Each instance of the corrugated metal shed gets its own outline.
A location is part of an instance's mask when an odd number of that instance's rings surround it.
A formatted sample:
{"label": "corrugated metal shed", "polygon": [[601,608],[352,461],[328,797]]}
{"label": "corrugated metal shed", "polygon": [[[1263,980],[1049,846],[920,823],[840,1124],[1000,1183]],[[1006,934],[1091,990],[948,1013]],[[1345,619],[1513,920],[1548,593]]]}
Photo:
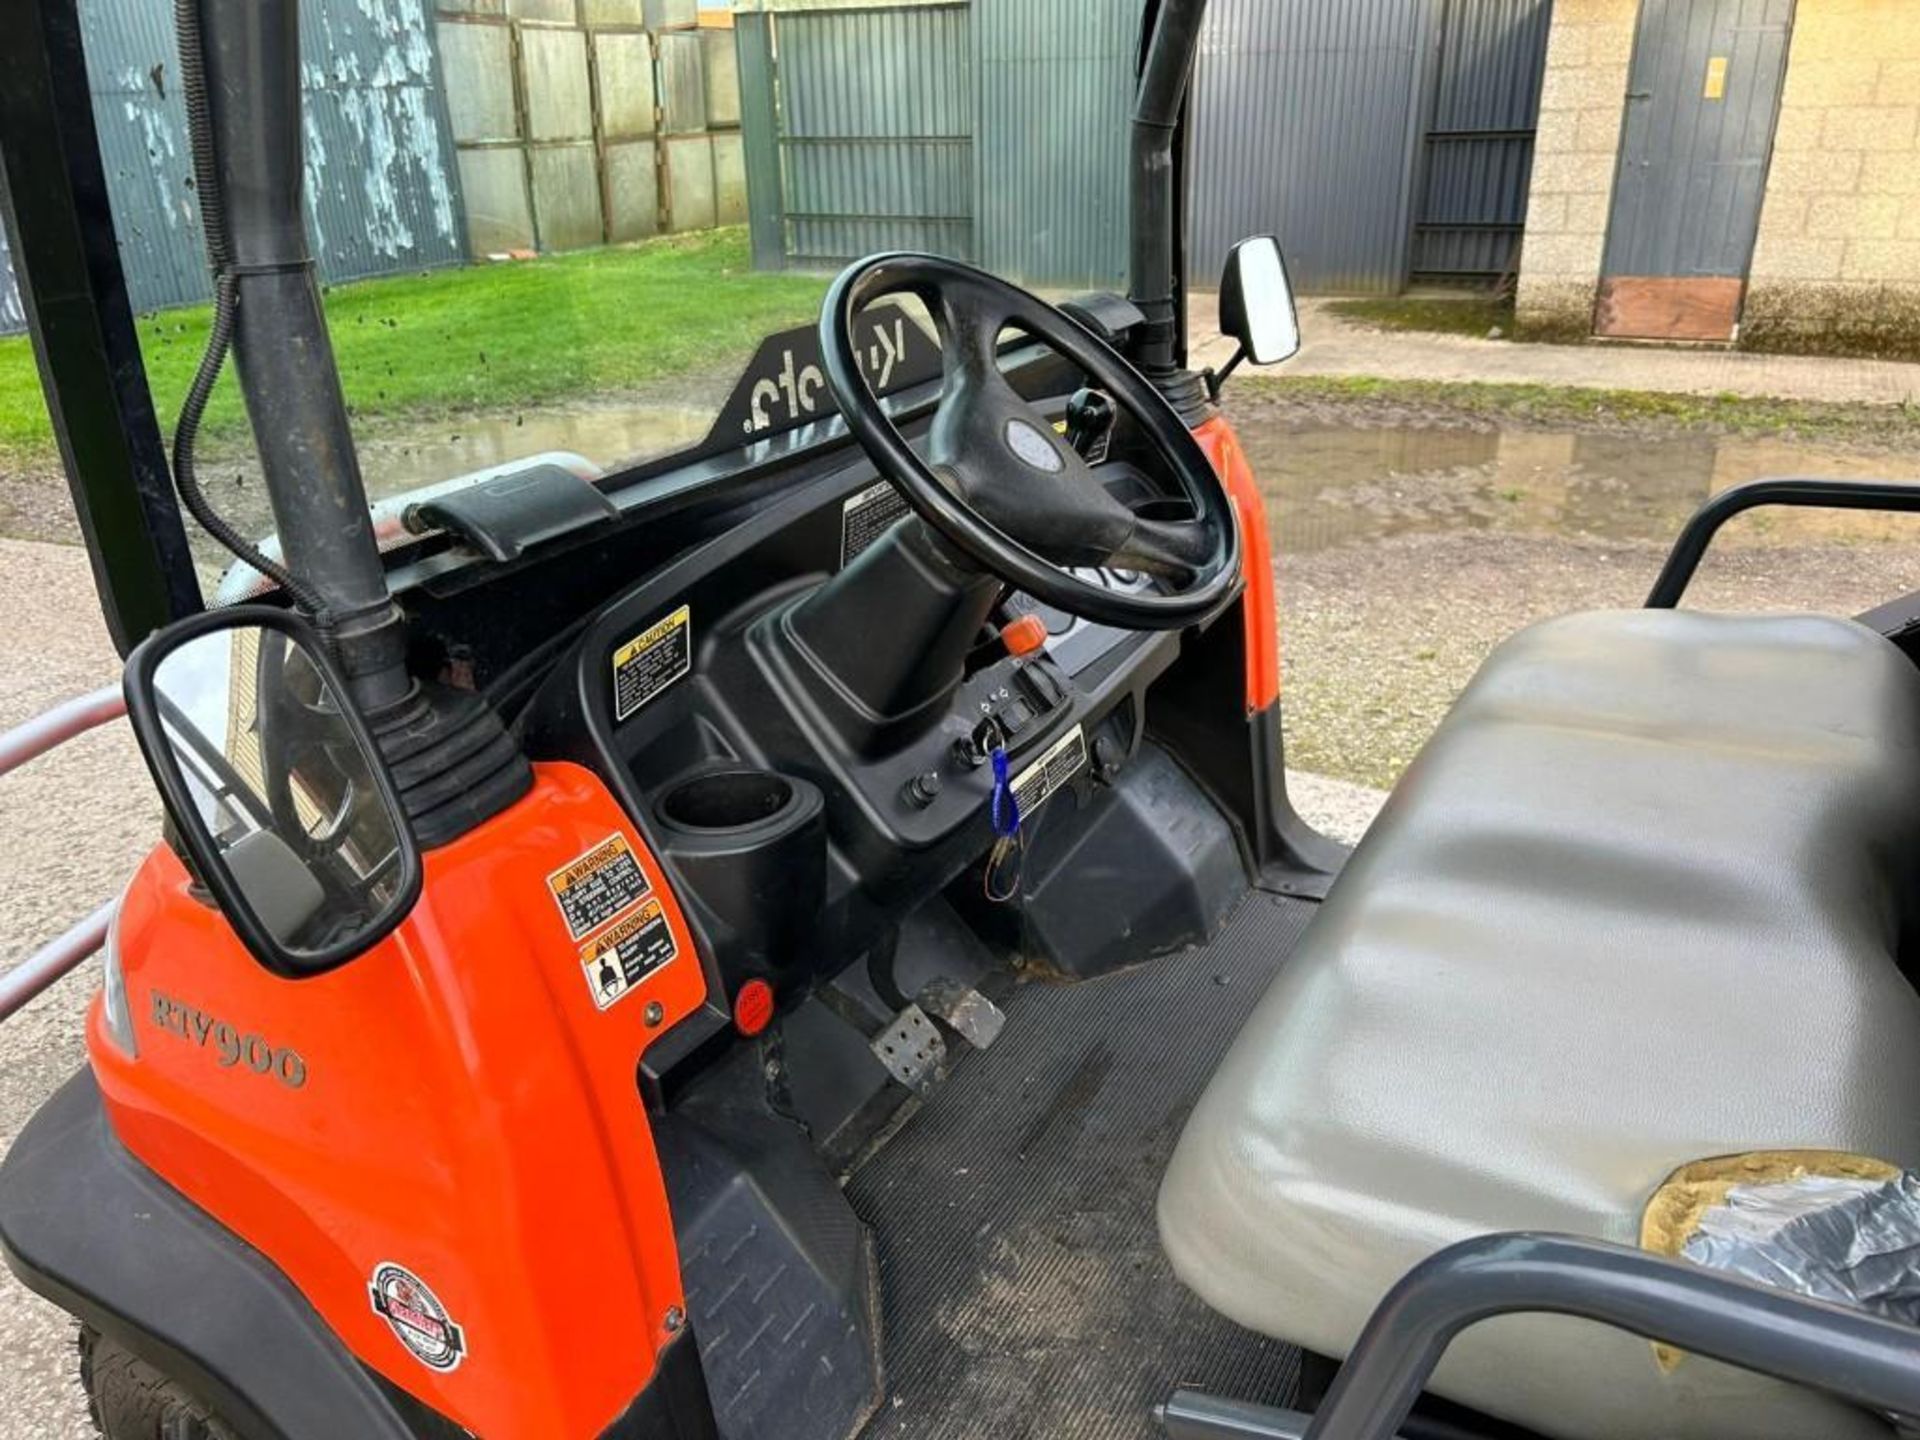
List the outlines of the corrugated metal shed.
{"label": "corrugated metal shed", "polygon": [[979,83],[975,141],[977,160],[975,227],[981,261],[996,272],[1037,285],[1083,288],[1124,288],[1127,259],[1127,181],[1128,125],[1143,0],[1084,0],[1038,4],[1030,0],[975,0],[973,21]]}
{"label": "corrugated metal shed", "polygon": [[969,6],[955,4],[895,9],[809,11],[774,16],[781,110],[780,154],[788,257],[799,264],[829,264],[878,250],[912,247],[970,259],[974,250],[972,212],[974,90]]}
{"label": "corrugated metal shed", "polygon": [[1498,278],[1514,270],[1524,223],[1550,16],[1549,0],[1446,0],[1410,269],[1417,278]]}
{"label": "corrugated metal shed", "polygon": [[0,334],[16,333],[25,329],[24,309],[11,267],[9,245],[4,227],[0,227]]}
{"label": "corrugated metal shed", "polygon": [[[306,0],[301,13],[310,219],[316,257],[325,276],[337,280],[455,263],[461,256],[461,216],[437,56],[424,0]],[[143,310],[202,299],[208,292],[170,6],[151,0],[84,0],[80,8],[95,113],[116,227],[133,304]]]}
{"label": "corrugated metal shed", "polygon": [[1421,130],[1416,105],[1431,0],[1358,0],[1338,5],[1319,0],[1211,0],[1196,68],[1193,121],[1189,265],[1194,284],[1212,286],[1231,244],[1249,234],[1271,232],[1281,237],[1295,285],[1306,291],[1391,292],[1404,282],[1410,227],[1408,192]]}

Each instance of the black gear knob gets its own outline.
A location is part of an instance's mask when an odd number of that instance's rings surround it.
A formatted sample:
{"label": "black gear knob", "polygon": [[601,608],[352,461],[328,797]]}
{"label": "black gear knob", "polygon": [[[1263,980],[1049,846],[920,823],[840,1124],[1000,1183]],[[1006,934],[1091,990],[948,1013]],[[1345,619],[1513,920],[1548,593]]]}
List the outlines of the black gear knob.
{"label": "black gear knob", "polygon": [[1071,396],[1066,409],[1067,440],[1081,456],[1091,461],[1102,460],[1116,416],[1114,402],[1105,392],[1082,386]]}

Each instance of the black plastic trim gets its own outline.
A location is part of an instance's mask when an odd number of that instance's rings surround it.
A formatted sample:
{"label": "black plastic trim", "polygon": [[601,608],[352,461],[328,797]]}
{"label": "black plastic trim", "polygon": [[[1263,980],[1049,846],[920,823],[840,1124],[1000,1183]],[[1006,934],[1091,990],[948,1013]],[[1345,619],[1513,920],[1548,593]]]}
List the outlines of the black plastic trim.
{"label": "black plastic trim", "polygon": [[68,1081],[30,1120],[0,1166],[0,1252],[22,1283],[172,1376],[210,1404],[247,1440],[415,1440],[415,1432],[288,1279],[263,1255],[224,1227],[130,1154],[113,1135],[92,1073],[84,1070]]}

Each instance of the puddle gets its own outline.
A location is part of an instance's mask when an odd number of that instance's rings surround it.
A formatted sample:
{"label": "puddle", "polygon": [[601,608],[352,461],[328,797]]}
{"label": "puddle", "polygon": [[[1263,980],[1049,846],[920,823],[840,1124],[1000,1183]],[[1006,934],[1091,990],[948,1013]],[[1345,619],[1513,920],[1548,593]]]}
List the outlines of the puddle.
{"label": "puddle", "polygon": [[[1702,501],[1731,485],[1766,477],[1920,479],[1920,448],[1904,453],[1874,453],[1753,438],[1661,437],[1541,430],[1392,429],[1248,424],[1241,436],[1265,494],[1280,550],[1300,554],[1400,535],[1476,531],[1668,544]],[[1728,525],[1721,544],[1789,544],[1816,541],[1912,541],[1920,531],[1914,516],[1779,509],[1749,513]]]}
{"label": "puddle", "polygon": [[434,482],[554,451],[570,451],[584,456],[610,471],[690,447],[703,439],[713,421],[713,406],[693,404],[649,404],[641,405],[596,405],[487,417],[466,417],[365,440],[358,445],[370,498],[376,500]]}
{"label": "puddle", "polygon": [[[1404,535],[1478,531],[1666,545],[1705,498],[1732,485],[1763,476],[1809,476],[1920,480],[1920,444],[1909,452],[1873,452],[1754,438],[1643,436],[1608,432],[1276,424],[1243,417],[1242,439],[1263,488],[1281,551],[1302,554]],[[704,437],[712,420],[712,403],[683,393],[662,404],[600,403],[419,424],[359,441],[369,495],[376,500],[444,479],[552,451],[578,452],[610,469],[688,448]],[[1767,510],[1743,516],[1726,528],[1721,544],[1793,544],[1817,541],[1867,542],[1920,539],[1920,517],[1803,510]],[[274,527],[251,455],[204,465],[216,502],[246,533],[267,534]],[[195,549],[210,564],[225,558],[196,532]]]}

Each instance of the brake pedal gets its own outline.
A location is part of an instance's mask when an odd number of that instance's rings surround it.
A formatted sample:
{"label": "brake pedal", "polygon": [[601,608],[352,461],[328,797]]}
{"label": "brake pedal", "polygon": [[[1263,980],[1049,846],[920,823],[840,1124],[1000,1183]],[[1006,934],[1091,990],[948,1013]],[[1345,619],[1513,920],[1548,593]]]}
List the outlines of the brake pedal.
{"label": "brake pedal", "polygon": [[918,1008],[938,1018],[977,1050],[985,1050],[1000,1036],[1007,1021],[1004,1012],[977,990],[946,978],[939,978],[926,985],[917,998]]}
{"label": "brake pedal", "polygon": [[927,1097],[944,1074],[947,1054],[946,1044],[938,1029],[918,1005],[908,1004],[871,1043],[871,1050],[894,1079],[923,1098]]}

